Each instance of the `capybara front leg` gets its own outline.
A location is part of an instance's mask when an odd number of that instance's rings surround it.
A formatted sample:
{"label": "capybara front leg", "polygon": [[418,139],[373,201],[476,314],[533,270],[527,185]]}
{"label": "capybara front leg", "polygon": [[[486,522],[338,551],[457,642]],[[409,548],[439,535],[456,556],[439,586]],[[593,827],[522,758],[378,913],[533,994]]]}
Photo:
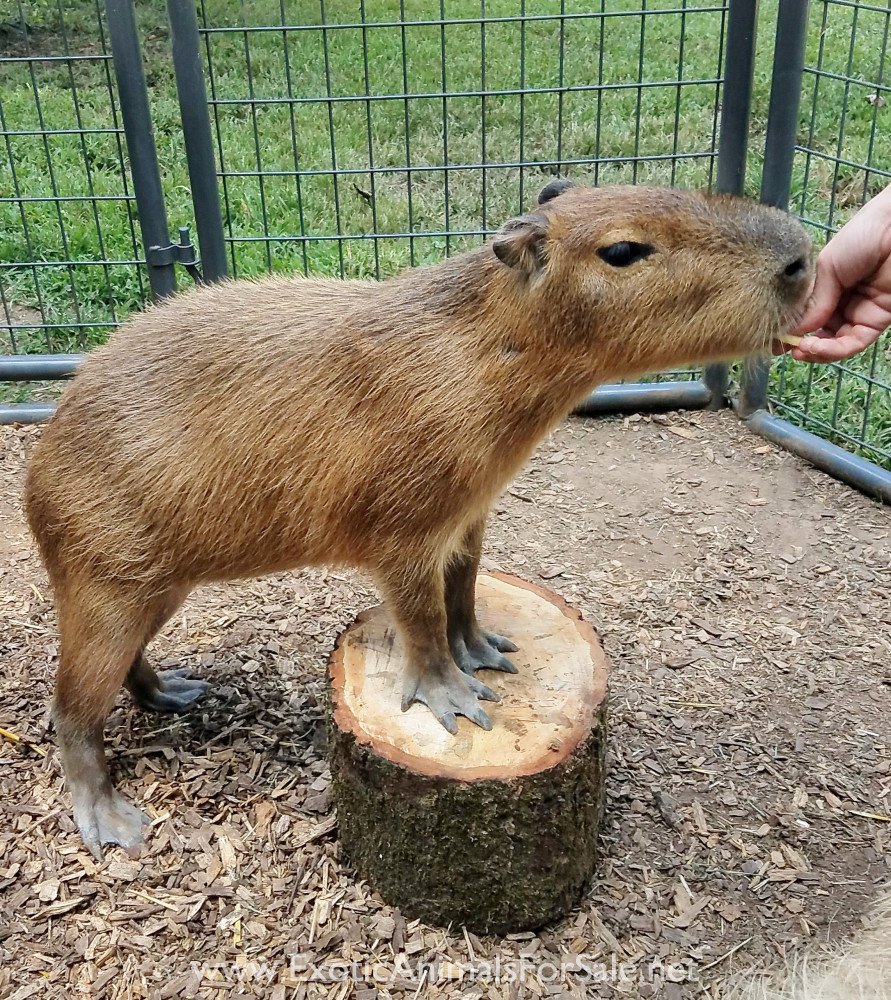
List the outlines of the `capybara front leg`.
{"label": "capybara front leg", "polygon": [[139,654],[128,671],[125,682],[135,701],[143,710],[163,712],[182,712],[192,706],[210,686],[207,681],[189,677],[189,671],[185,669],[175,669],[156,671],[146,660],[144,654]]}
{"label": "capybara front leg", "polygon": [[445,570],[445,596],[448,624],[448,641],[455,661],[464,672],[471,675],[478,669],[492,669],[517,674],[517,667],[502,653],[515,651],[519,648],[508,638],[482,629],[477,620],[475,609],[475,588],[479,565],[485,521],[481,519],[468,529],[459,552],[454,553]]}
{"label": "capybara front leg", "polygon": [[53,716],[64,774],[73,803],[75,821],[88,849],[101,859],[103,844],[117,844],[129,850],[142,845],[145,817],[113,788],[103,747],[103,726],[124,678],[143,645],[159,606],[144,597],[127,593],[116,587],[80,581],[66,585],[57,595],[61,638],[59,668],[56,683]]}
{"label": "capybara front leg", "polygon": [[402,710],[406,711],[415,702],[424,703],[451,734],[457,733],[457,716],[461,714],[488,731],[493,725],[477,699],[500,701],[499,697],[474,677],[459,670],[452,656],[447,639],[443,573],[436,563],[417,561],[411,564],[388,567],[378,575],[403,641],[407,659],[402,696]]}

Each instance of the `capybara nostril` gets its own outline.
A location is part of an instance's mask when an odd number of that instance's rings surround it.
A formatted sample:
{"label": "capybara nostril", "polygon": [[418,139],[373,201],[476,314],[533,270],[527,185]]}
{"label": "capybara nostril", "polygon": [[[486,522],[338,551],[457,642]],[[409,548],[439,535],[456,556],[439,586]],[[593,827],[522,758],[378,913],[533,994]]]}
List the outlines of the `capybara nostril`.
{"label": "capybara nostril", "polygon": [[798,256],[792,261],[786,265],[782,272],[782,274],[785,278],[795,282],[803,280],[806,276],[808,268],[806,259],[802,256]]}

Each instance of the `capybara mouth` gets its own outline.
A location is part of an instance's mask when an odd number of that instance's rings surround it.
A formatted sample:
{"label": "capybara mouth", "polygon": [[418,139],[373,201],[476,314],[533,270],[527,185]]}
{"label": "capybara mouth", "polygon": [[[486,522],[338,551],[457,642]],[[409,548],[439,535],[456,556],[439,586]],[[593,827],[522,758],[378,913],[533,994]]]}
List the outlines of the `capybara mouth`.
{"label": "capybara mouth", "polygon": [[[797,329],[808,308],[811,301],[815,285],[816,275],[813,273],[807,290],[802,295],[798,303],[786,312],[783,321],[784,331],[792,331]],[[790,332],[780,332],[775,335],[774,340],[792,347],[797,347],[801,344],[803,336]]]}

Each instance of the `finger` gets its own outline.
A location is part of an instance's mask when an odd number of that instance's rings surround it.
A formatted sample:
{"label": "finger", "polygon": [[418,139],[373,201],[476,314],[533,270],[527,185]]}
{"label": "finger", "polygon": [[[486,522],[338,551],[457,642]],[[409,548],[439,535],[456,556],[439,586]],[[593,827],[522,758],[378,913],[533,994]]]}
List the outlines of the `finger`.
{"label": "finger", "polygon": [[841,361],[854,356],[867,348],[877,340],[883,331],[861,326],[842,326],[835,335],[809,336],[804,338],[799,346],[793,349],[792,354],[794,360],[823,363]]}
{"label": "finger", "polygon": [[817,259],[815,284],[805,312],[796,328],[797,332],[808,333],[823,327],[835,311],[845,289],[837,277],[834,267],[825,251]]}
{"label": "finger", "polygon": [[871,330],[885,330],[891,323],[891,296],[888,292],[867,286],[861,286],[851,294],[844,306],[843,312],[846,322],[854,326],[864,327]]}

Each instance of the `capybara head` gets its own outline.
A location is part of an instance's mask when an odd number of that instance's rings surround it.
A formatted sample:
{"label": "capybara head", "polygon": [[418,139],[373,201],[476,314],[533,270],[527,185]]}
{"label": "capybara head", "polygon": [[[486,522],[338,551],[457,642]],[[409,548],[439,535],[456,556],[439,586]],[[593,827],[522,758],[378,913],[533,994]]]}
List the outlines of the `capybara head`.
{"label": "capybara head", "polygon": [[575,186],[564,180],[555,180],[542,189],[536,210],[506,223],[490,244],[493,253],[509,271],[546,337],[573,337],[575,350],[589,350],[599,373],[654,370],[681,362],[731,359],[769,351],[774,339],[786,340],[804,309],[813,281],[812,245],[802,226],[787,213],[741,198],[707,195],[673,189],[619,186],[596,189]]}

